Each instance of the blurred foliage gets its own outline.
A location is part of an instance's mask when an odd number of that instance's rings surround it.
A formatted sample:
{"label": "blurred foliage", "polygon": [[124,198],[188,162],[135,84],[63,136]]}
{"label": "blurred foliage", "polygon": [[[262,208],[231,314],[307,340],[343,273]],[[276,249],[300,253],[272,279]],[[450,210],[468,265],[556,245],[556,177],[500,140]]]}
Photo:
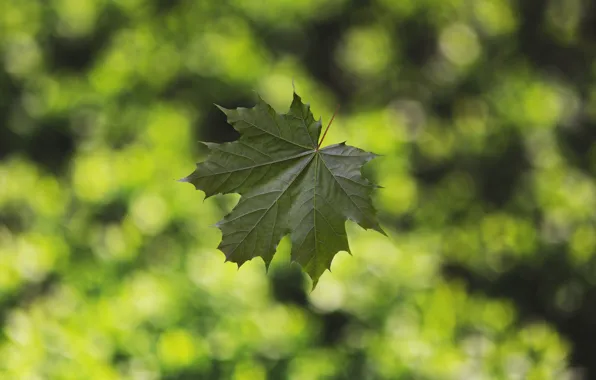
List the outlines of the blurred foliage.
{"label": "blurred foliage", "polygon": [[[0,5],[0,379],[564,379],[574,377],[582,366],[588,376],[595,376],[596,238],[594,234],[596,195],[596,5],[582,0],[324,0],[259,2],[250,0],[204,1],[176,0],[3,0]],[[204,154],[196,140],[229,141],[237,136],[212,103],[229,107],[253,105],[255,89],[281,113],[290,105],[292,80],[317,115],[328,121],[338,101],[343,106],[325,142],[345,141],[385,156],[365,169],[384,189],[375,196],[391,240],[348,226],[353,257],[341,252],[314,292],[308,295],[301,271],[289,265],[288,240],[284,240],[268,275],[259,259],[238,269],[215,250],[221,235],[211,226],[231,209],[238,197],[228,196],[202,202],[202,194],[178,182]]]}

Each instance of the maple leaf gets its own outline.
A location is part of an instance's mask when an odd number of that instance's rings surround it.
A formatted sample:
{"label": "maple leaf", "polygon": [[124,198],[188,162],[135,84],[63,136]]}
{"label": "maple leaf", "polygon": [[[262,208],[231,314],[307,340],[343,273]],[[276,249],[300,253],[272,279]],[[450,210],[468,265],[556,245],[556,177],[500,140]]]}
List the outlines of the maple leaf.
{"label": "maple leaf", "polygon": [[308,104],[304,104],[295,91],[289,113],[279,114],[259,97],[255,107],[230,110],[218,106],[227,116],[227,120],[241,135],[237,141],[222,144],[206,143],[210,150],[207,160],[197,164],[196,171],[180,181],[192,183],[196,188],[205,192],[207,198],[216,194],[239,193],[241,197],[235,209],[216,225],[222,230],[222,240],[218,247],[226,256],[226,260],[240,265],[258,256],[262,257],[268,269],[280,239],[290,232],[292,242],[291,259],[300,264],[313,281],[313,288],[325,270],[330,268],[333,257],[340,251],[350,252],[344,223],[348,218],[366,229],[372,229],[385,234],[377,221],[370,197],[372,190],[377,187],[361,176],[362,165],[373,159],[376,155],[341,143],[320,149],[321,120],[315,120]]}

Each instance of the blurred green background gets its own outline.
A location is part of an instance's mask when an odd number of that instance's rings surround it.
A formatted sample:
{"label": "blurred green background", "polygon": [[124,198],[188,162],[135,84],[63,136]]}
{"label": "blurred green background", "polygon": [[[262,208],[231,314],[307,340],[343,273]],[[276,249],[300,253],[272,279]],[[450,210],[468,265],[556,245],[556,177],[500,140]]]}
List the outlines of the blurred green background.
{"label": "blurred green background", "polygon": [[[245,379],[596,379],[596,217],[596,4],[581,0],[219,0],[1,0],[0,15],[0,380],[65,379]],[[289,242],[284,239],[268,274],[259,258],[238,269],[215,249],[221,234],[211,226],[234,207],[235,195],[203,200],[203,194],[176,180],[189,174],[206,153],[197,141],[230,141],[238,137],[213,102],[229,108],[254,105],[256,91],[280,112],[288,110],[294,80],[298,92],[327,123],[337,103],[342,105],[325,144],[344,141],[384,156],[366,166],[366,175],[385,187],[374,195],[380,218],[391,238],[347,224],[353,255],[340,253],[313,293],[298,267],[289,265]]]}

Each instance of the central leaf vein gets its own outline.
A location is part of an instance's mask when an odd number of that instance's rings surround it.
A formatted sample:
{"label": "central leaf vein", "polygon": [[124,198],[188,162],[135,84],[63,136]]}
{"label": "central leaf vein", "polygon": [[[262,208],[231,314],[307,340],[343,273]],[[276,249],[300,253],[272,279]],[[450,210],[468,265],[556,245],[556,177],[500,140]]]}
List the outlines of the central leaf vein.
{"label": "central leaf vein", "polygon": [[292,179],[283,190],[281,190],[280,194],[272,203],[269,207],[265,208],[266,210],[250,229],[246,235],[232,251],[228,255],[228,257],[232,256],[236,250],[248,237],[255,229],[269,212],[272,208],[279,200],[284,195],[300,175],[313,159],[314,155],[310,157],[305,163],[303,167],[296,171],[296,173]]}

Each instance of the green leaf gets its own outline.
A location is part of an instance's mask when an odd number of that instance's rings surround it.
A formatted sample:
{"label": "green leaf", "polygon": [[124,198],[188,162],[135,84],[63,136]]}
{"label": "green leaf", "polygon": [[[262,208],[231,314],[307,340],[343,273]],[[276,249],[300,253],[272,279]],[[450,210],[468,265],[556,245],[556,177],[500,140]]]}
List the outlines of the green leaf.
{"label": "green leaf", "polygon": [[279,114],[260,98],[254,108],[230,110],[219,107],[227,116],[227,120],[242,136],[235,142],[220,144],[207,143],[211,153],[205,162],[199,163],[195,171],[180,181],[193,183],[196,188],[205,192],[207,198],[216,194],[239,193],[242,197],[233,211],[217,224],[223,234],[219,248],[225,255],[227,260],[239,265],[258,256],[262,257],[268,268],[281,238],[289,233],[292,241],[291,259],[301,265],[316,285],[323,272],[330,267],[333,258],[338,251],[350,252],[344,223],[348,218],[366,229],[373,229],[385,234],[378,223],[370,197],[375,186],[361,176],[361,167],[377,155],[341,143],[318,149],[322,121],[314,119],[309,107],[295,92],[289,113]]}

